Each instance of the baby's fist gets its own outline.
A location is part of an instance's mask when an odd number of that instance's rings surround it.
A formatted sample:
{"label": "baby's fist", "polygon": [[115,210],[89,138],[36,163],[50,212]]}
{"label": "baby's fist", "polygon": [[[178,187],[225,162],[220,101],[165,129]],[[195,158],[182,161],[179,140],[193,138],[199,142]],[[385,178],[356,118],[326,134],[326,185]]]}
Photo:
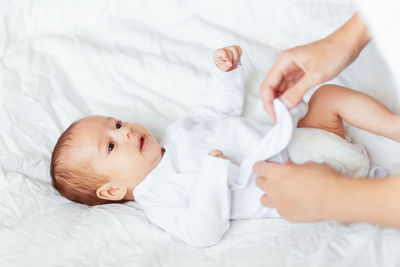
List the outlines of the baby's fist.
{"label": "baby's fist", "polygon": [[217,67],[222,71],[226,72],[227,71],[234,70],[237,66],[239,60],[242,54],[242,51],[240,47],[236,45],[232,46],[230,46],[218,49],[214,52],[214,62]]}

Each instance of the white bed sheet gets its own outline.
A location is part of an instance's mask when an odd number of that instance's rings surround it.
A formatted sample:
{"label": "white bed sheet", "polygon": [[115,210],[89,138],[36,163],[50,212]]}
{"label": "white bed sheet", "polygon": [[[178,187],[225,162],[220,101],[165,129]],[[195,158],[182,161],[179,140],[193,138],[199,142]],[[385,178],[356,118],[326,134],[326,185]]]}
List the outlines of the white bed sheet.
{"label": "white bed sheet", "polygon": [[[90,208],[69,202],[61,197],[50,185],[49,164],[52,149],[60,133],[75,119],[92,114],[99,114],[144,123],[160,137],[165,127],[193,107],[204,92],[213,49],[230,44],[240,44],[244,50],[243,60],[247,90],[244,116],[271,123],[263,111],[259,94],[259,87],[264,76],[273,63],[279,50],[322,38],[344,23],[355,11],[354,5],[348,0],[297,0],[269,1],[243,0],[221,1],[104,0],[94,1],[70,0],[0,0],[0,266],[400,266],[400,231],[361,223],[348,225],[334,222],[292,224],[280,219],[235,221],[223,240],[216,246],[204,249],[193,249],[148,222],[138,204],[109,205]],[[394,85],[387,74],[387,68],[372,42],[357,61],[332,82],[364,91],[380,100],[393,111],[400,112],[394,92]],[[365,144],[374,164],[387,168],[392,173],[400,173],[399,144],[348,126],[348,132],[356,141]]]}

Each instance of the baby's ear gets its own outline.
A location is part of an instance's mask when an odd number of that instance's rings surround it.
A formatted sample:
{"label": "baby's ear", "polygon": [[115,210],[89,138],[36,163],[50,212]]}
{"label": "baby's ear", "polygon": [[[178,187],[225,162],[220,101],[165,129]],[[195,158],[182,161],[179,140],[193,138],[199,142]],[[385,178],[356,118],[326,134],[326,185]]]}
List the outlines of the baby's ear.
{"label": "baby's ear", "polygon": [[124,199],[124,198],[127,193],[127,188],[123,186],[118,184],[117,184],[108,183],[104,184],[96,190],[96,194],[98,198],[109,200],[113,200],[116,201]]}

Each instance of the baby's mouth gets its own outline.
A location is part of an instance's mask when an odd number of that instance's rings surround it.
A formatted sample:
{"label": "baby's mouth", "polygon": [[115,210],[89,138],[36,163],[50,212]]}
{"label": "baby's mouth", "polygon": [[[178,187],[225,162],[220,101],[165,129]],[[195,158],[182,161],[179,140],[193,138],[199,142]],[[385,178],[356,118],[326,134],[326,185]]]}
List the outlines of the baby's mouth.
{"label": "baby's mouth", "polygon": [[139,140],[140,144],[140,149],[141,153],[143,151],[145,147],[145,143],[147,139],[148,138],[144,135],[140,137],[140,142]]}

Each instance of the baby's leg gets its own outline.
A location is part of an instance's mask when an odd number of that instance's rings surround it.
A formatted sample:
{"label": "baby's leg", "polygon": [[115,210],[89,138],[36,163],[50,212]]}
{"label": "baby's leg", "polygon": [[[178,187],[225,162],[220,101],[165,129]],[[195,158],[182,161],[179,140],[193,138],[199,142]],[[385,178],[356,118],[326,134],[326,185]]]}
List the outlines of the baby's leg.
{"label": "baby's leg", "polygon": [[309,102],[309,110],[305,117],[298,122],[298,127],[320,128],[329,131],[338,135],[344,138],[344,129],[342,119],[354,126],[395,140],[400,142],[400,116],[393,113],[382,104],[373,98],[363,93],[347,88],[335,85],[323,85],[314,93]]}

